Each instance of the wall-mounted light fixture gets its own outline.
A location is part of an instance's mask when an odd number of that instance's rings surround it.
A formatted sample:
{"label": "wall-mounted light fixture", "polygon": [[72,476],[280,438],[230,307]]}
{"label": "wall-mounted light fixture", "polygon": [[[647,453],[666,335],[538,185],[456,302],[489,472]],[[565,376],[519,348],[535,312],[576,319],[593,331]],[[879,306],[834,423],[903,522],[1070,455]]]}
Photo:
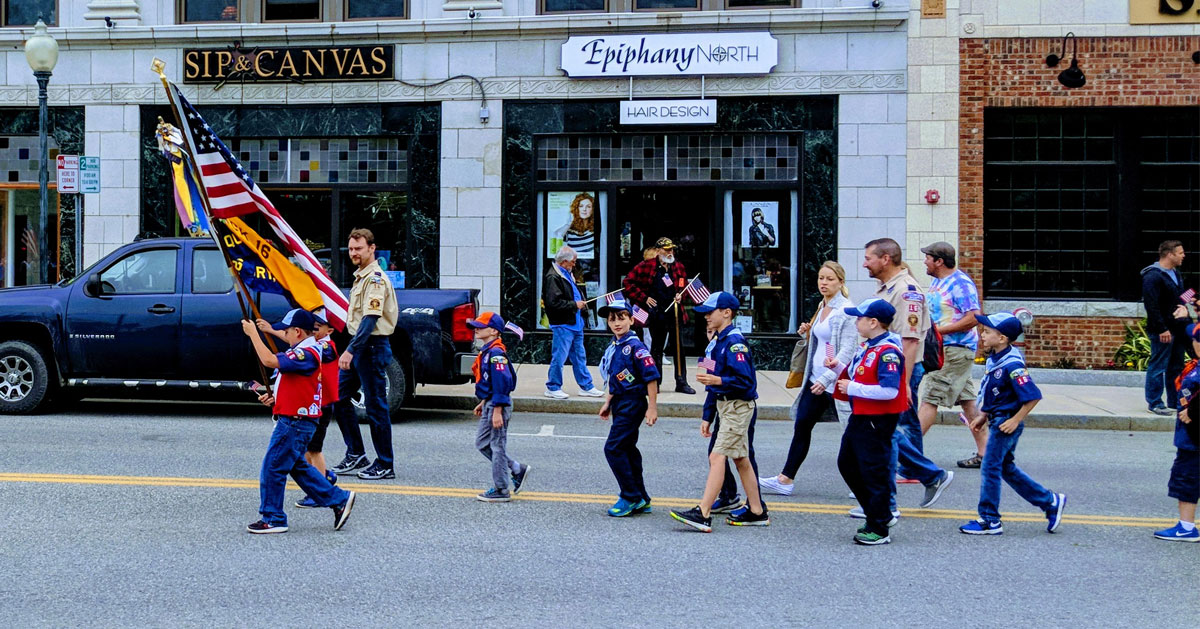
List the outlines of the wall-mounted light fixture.
{"label": "wall-mounted light fixture", "polygon": [[1071,39],[1072,49],[1072,56],[1070,67],[1060,72],[1057,78],[1062,85],[1068,88],[1078,88],[1084,86],[1086,82],[1086,78],[1083,72],[1078,68],[1077,49],[1077,41],[1073,32],[1068,32],[1063,38],[1060,55],[1051,54],[1046,57],[1046,65],[1051,68],[1056,67],[1065,56],[1067,38]]}

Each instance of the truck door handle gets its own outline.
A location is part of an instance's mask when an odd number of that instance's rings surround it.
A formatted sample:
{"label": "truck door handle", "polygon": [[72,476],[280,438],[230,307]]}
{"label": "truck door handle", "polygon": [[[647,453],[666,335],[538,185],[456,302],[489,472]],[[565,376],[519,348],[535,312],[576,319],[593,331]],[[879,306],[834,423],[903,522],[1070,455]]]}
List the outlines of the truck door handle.
{"label": "truck door handle", "polygon": [[163,304],[157,304],[147,309],[147,312],[158,314],[166,314],[173,313],[176,309],[173,307],[167,306]]}

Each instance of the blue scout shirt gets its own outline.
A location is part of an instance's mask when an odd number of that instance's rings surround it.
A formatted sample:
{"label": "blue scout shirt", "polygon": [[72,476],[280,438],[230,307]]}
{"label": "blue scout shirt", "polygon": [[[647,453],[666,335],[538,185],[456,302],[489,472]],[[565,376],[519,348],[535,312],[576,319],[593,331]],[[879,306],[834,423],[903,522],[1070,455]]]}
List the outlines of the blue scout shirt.
{"label": "blue scout shirt", "polygon": [[511,393],[516,387],[516,376],[508,359],[504,348],[496,339],[486,345],[481,352],[480,363],[480,373],[476,386],[475,394],[478,399],[491,402],[494,406],[511,406]]}
{"label": "blue scout shirt", "polygon": [[659,377],[659,371],[649,351],[641,341],[633,332],[629,331],[624,336],[615,339],[606,351],[605,360],[602,361],[609,392],[613,395],[628,395],[647,396],[647,382],[656,381]]}
{"label": "blue scout shirt", "polygon": [[992,418],[1001,417],[1008,418],[1013,416],[1025,403],[1043,398],[1041,392],[1033,382],[1025,364],[1023,354],[1016,347],[1010,346],[1001,351],[991,354],[987,359],[985,367],[986,372],[981,382],[979,395],[977,401],[980,410],[990,414]]}
{"label": "blue scout shirt", "polygon": [[[1183,376],[1179,390],[1180,404],[1183,408],[1185,399],[1187,407],[1200,404],[1200,366],[1197,366]],[[1174,436],[1174,445],[1179,449],[1193,451],[1200,450],[1200,445],[1189,434],[1188,425],[1179,420],[1177,415]],[[1193,433],[1196,428],[1192,428]]]}
{"label": "blue scout shirt", "polygon": [[[571,272],[567,271],[556,263],[554,266],[555,270],[567,281],[571,288],[573,297],[573,301],[582,301],[582,295],[578,288]],[[574,324],[566,324],[552,325],[551,328],[560,328],[573,331],[582,331],[584,327],[582,315],[582,311],[577,310]]]}
{"label": "blue scout shirt", "polygon": [[710,373],[723,379],[721,385],[709,385],[705,387],[708,394],[706,404],[717,399],[730,399],[752,401],[758,398],[756,388],[757,382],[751,354],[744,337],[732,324],[716,335],[706,348],[705,357],[715,362],[715,367]]}

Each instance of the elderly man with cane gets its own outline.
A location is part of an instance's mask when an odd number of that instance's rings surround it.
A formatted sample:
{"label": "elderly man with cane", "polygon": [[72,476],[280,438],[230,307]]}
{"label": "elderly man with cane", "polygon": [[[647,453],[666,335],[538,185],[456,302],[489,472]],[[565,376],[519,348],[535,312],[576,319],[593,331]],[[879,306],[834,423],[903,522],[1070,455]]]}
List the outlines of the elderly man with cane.
{"label": "elderly man with cane", "polygon": [[695,395],[695,391],[688,383],[679,339],[678,302],[688,281],[684,265],[675,259],[675,244],[668,238],[662,237],[654,243],[659,252],[658,256],[639,263],[624,277],[622,285],[625,296],[647,311],[649,315],[647,326],[651,335],[650,350],[656,364],[661,365],[664,348],[669,337],[675,348],[675,392]]}

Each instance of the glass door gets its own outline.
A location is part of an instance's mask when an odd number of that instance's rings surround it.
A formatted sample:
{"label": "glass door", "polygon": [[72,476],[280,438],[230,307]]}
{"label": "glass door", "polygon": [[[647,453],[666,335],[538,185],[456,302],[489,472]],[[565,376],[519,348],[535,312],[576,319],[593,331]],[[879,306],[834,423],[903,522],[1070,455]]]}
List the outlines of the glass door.
{"label": "glass door", "polygon": [[59,229],[58,196],[55,190],[51,189],[48,221],[47,248],[49,252],[49,279],[41,278],[41,255],[38,234],[40,208],[38,188],[23,187],[0,190],[0,286],[7,287],[57,282],[59,278]]}

